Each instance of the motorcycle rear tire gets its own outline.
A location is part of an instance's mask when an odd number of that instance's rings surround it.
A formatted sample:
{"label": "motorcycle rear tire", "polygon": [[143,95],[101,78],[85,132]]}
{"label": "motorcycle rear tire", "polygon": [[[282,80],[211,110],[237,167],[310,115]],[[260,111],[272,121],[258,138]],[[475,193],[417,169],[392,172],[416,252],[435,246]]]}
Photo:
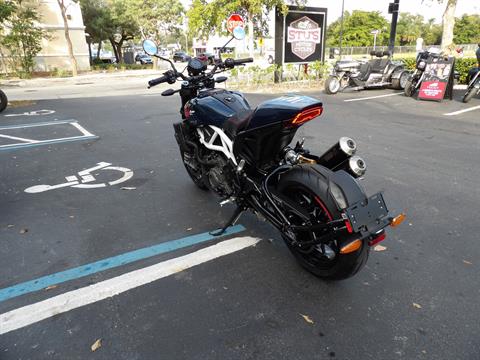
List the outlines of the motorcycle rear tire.
{"label": "motorcycle rear tire", "polygon": [[[331,280],[339,280],[348,278],[356,274],[365,264],[369,255],[369,245],[363,242],[361,248],[351,253],[345,254],[340,254],[338,249],[331,249],[335,251],[335,258],[329,259],[323,255],[319,249],[312,246],[309,253],[307,248],[305,250],[296,245],[292,245],[290,241],[284,236],[284,239],[289,249],[301,266],[319,278]],[[283,195],[294,201],[308,211],[296,198],[296,194],[309,195],[313,200],[310,204],[314,206],[314,213],[318,216],[324,216],[325,222],[331,219],[337,219],[341,218],[341,214],[328,193],[328,184],[325,183],[325,179],[312,167],[302,166],[304,167],[297,167],[281,177],[277,190]]]}
{"label": "motorcycle rear tire", "polygon": [[467,89],[467,91],[464,95],[462,101],[463,103],[467,103],[472,99],[475,94],[477,90],[477,89],[472,86],[471,88]]}
{"label": "motorcycle rear tire", "polygon": [[1,89],[0,91],[0,112],[3,112],[7,106],[8,102],[7,96],[6,95]]}

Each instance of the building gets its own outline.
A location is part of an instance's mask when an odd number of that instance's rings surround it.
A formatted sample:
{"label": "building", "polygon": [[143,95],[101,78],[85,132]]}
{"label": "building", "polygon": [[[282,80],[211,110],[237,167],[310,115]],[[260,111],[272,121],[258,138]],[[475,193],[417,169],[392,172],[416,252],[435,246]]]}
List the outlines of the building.
{"label": "building", "polygon": [[[60,9],[57,0],[40,0],[38,12],[41,17],[41,22],[40,27],[48,31],[50,35],[50,39],[43,39],[41,52],[36,56],[36,71],[51,71],[55,69],[60,69],[67,70],[71,69],[70,58],[64,32],[64,24]],[[90,66],[88,46],[86,40],[85,28],[79,3],[69,0],[64,0],[68,5],[67,14],[70,37],[73,45],[74,55],[77,61],[79,70],[89,70]]]}

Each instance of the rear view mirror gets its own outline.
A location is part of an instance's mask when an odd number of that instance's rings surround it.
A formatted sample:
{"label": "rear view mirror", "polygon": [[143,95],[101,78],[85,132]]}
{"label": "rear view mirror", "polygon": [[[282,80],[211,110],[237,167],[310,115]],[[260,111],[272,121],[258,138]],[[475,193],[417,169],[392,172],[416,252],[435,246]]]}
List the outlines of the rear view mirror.
{"label": "rear view mirror", "polygon": [[245,37],[245,31],[242,26],[238,26],[233,29],[233,37],[237,40],[243,40]]}
{"label": "rear view mirror", "polygon": [[158,48],[154,41],[150,40],[145,40],[143,43],[143,48],[146,53],[151,56],[156,55],[158,51]]}

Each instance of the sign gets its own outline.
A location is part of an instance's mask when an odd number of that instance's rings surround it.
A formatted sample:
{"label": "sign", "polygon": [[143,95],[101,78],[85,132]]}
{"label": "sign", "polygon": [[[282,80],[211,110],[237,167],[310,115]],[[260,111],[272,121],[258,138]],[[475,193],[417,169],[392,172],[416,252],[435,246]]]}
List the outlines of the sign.
{"label": "sign", "polygon": [[[286,16],[283,17],[283,38],[281,43],[283,55],[283,63],[304,64],[315,61],[323,61],[324,57],[326,22],[327,9],[322,8],[306,7],[289,6],[289,10]],[[276,41],[276,51],[278,51],[278,45],[281,41]],[[280,18],[277,14],[277,22]]]}
{"label": "sign", "polygon": [[[111,166],[111,163],[101,162],[91,168],[80,171],[77,175],[66,176],[65,178],[67,182],[55,185],[47,185],[45,184],[32,186],[24,190],[27,193],[37,193],[68,187],[88,189],[99,188],[116,185],[124,182],[130,179],[134,174],[132,170],[122,167]],[[95,183],[96,179],[92,173],[96,171],[100,171],[103,170],[116,171],[120,173],[117,179],[104,183]]]}
{"label": "sign", "polygon": [[442,59],[444,58],[429,58],[424,71],[423,78],[420,88],[418,98],[424,100],[428,100],[441,101],[445,96],[448,85],[453,86],[453,80],[454,58]]}
{"label": "sign", "polygon": [[238,14],[232,14],[227,20],[227,28],[228,32],[233,33],[233,29],[238,26],[242,27],[243,29],[244,25],[244,21],[242,17]]}

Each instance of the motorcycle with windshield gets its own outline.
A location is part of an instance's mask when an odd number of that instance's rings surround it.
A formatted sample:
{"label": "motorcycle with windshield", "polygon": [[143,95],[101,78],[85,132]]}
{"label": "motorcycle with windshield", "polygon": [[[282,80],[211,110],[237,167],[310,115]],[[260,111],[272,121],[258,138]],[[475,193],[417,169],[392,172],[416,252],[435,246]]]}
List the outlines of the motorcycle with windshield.
{"label": "motorcycle with windshield", "polygon": [[[181,88],[164,90],[162,96],[180,95],[181,103],[180,113],[182,120],[173,124],[175,136],[186,171],[196,185],[203,190],[211,190],[221,198],[221,205],[234,204],[236,209],[223,228],[212,234],[219,235],[236,222],[244,211],[250,210],[279,230],[288,247],[302,266],[320,278],[341,279],[352,276],[360,270],[367,260],[371,246],[385,239],[385,227],[398,225],[404,219],[404,214],[394,217],[390,216],[383,196],[380,192],[368,197],[359,182],[366,169],[365,162],[355,154],[357,145],[351,138],[343,137],[322,156],[313,155],[304,147],[303,139],[294,146],[290,145],[299,127],[323,114],[322,101],[307,96],[289,95],[266,101],[253,110],[242,93],[215,88],[216,84],[228,80],[225,76],[214,77],[219,73],[253,61],[253,59],[222,59],[220,54],[209,71],[206,63],[196,58],[190,59],[186,68],[188,75],[178,71],[170,60],[158,56],[156,44],[147,39],[144,44],[145,52],[170,63],[172,69],[165,72],[160,78],[149,81],[149,87],[164,83],[172,84],[181,80]],[[232,38],[240,39],[244,37],[244,29],[237,27]]]}

